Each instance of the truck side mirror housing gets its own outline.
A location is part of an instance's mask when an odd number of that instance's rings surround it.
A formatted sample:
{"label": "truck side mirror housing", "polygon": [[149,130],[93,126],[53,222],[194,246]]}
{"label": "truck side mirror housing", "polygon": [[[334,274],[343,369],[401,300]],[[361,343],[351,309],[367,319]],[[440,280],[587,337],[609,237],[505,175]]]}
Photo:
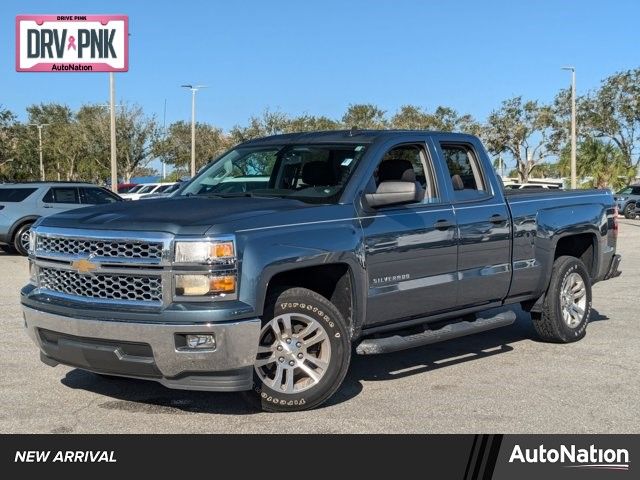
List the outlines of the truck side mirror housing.
{"label": "truck side mirror housing", "polygon": [[364,199],[367,205],[372,208],[378,208],[384,206],[397,205],[416,202],[419,200],[418,193],[415,182],[395,181],[385,181],[380,183],[375,193],[364,194]]}

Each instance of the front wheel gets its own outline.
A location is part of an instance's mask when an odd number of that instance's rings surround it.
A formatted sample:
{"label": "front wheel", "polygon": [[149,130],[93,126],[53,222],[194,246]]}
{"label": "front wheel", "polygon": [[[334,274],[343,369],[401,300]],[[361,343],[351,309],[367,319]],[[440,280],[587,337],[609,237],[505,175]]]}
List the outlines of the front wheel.
{"label": "front wheel", "polygon": [[636,215],[635,213],[636,205],[635,203],[628,203],[625,207],[623,212],[626,219],[635,219]]}
{"label": "front wheel", "polygon": [[532,313],[533,324],[541,339],[551,342],[562,343],[568,343],[577,341],[584,338],[591,311],[592,294],[591,289],[591,279],[582,261],[574,257],[568,256],[561,256],[554,262],[549,286],[544,301],[542,312]]}
{"label": "front wheel", "polygon": [[339,311],[330,301],[313,291],[302,288],[290,288],[271,298],[266,306],[254,370],[254,390],[251,395],[259,400],[261,409],[273,412],[286,412],[312,409],[322,404],[334,394],[343,382],[350,363],[351,347],[346,323]]}
{"label": "front wheel", "polygon": [[31,223],[29,223],[19,227],[16,232],[14,236],[13,243],[13,247],[19,254],[23,256],[27,256],[28,254],[30,243],[30,237]]}

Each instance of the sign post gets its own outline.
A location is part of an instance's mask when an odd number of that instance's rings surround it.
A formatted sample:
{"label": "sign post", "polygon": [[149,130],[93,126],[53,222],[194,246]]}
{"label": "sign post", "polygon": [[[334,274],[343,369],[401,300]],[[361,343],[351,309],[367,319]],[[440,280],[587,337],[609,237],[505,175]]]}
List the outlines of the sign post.
{"label": "sign post", "polygon": [[109,72],[110,98],[111,185],[112,191],[117,192],[117,160],[115,119],[115,85],[114,72],[128,72],[128,16],[124,15],[17,15],[16,20],[16,71],[21,72]]}
{"label": "sign post", "polygon": [[111,189],[114,193],[118,193],[117,159],[116,136],[115,92],[115,83],[114,72],[109,72],[110,88],[110,141],[111,147],[110,151],[111,157]]}

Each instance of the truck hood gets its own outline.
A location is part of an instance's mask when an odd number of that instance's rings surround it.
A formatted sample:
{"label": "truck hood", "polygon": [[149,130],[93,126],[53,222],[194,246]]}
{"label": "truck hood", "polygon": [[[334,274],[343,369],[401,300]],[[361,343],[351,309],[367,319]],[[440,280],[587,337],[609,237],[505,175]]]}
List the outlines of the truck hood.
{"label": "truck hood", "polygon": [[274,198],[253,198],[247,197],[229,198],[184,197],[186,198],[165,198],[141,201],[130,201],[71,210],[44,218],[39,225],[51,227],[103,230],[153,231],[185,235],[202,235],[214,225],[283,212],[295,209],[307,208],[313,206],[297,200]]}

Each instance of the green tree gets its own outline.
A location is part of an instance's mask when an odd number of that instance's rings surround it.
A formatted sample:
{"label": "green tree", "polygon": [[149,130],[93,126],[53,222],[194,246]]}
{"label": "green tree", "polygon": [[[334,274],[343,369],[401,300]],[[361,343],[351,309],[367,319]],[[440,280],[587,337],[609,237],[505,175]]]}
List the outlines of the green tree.
{"label": "green tree", "polygon": [[79,163],[76,172],[78,178],[100,182],[110,177],[110,122],[109,109],[102,105],[90,104],[86,104],[81,106],[75,116],[80,127],[79,132],[85,144],[86,150],[84,160]]}
{"label": "green tree", "polygon": [[342,118],[342,122],[346,128],[371,129],[382,129],[387,127],[388,123],[385,117],[385,111],[372,104],[350,104]]}
{"label": "green tree", "polygon": [[480,125],[475,121],[471,115],[459,115],[455,109],[442,106],[437,107],[432,114],[423,109],[412,105],[403,105],[392,118],[390,124],[393,128],[404,129],[413,129],[468,133],[477,134],[480,132]]}
{"label": "green tree", "polygon": [[343,128],[343,126],[340,122],[331,119],[325,116],[314,116],[306,114],[290,119],[284,128],[288,132],[298,132],[321,131],[338,130]]}
{"label": "green tree", "polygon": [[[635,175],[635,170],[633,166],[629,166],[622,150],[614,144],[593,138],[589,138],[579,144],[577,151],[576,162],[577,177],[585,179],[580,186],[587,188],[609,188],[616,190],[623,186],[628,184],[629,180]],[[564,176],[570,176],[570,147],[566,146],[562,151],[557,166],[560,174]]]}
{"label": "green tree", "polygon": [[273,112],[267,109],[263,113],[261,117],[255,116],[250,117],[248,126],[241,126],[237,125],[232,128],[229,134],[229,139],[231,146],[255,138],[285,133],[288,125],[290,121],[286,114],[279,112]]}
{"label": "green tree", "polygon": [[558,163],[550,162],[541,162],[536,165],[532,171],[531,177],[540,178],[555,178],[563,176],[564,174],[560,167]]}
{"label": "green tree", "polygon": [[522,97],[518,96],[504,101],[499,109],[491,113],[482,132],[488,150],[495,155],[508,152],[515,160],[519,178],[522,182],[526,182],[537,164],[545,161],[556,154],[558,150],[558,139],[555,133],[557,129],[555,112],[552,107],[540,104],[536,101],[523,101]]}
{"label": "green tree", "polygon": [[15,164],[18,153],[19,131],[20,126],[17,121],[15,114],[9,110],[0,106],[0,179],[8,179],[17,166]]}
{"label": "green tree", "polygon": [[[153,155],[162,159],[168,164],[177,169],[186,171],[190,168],[191,160],[191,124],[183,121],[178,121],[169,126],[165,135],[156,141],[153,148]],[[204,164],[223,153],[229,146],[229,140],[225,137],[220,129],[206,123],[197,122],[195,130],[196,148],[196,168],[200,168]]]}
{"label": "green tree", "polygon": [[403,105],[394,115],[391,119],[391,127],[399,129],[413,129],[428,130],[433,128],[433,120],[431,115],[421,108],[413,105]]}
{"label": "green tree", "polygon": [[619,149],[628,165],[638,167],[640,160],[638,148],[640,140],[640,68],[614,74],[604,80],[598,90],[583,98],[579,107],[580,116],[588,129],[591,135],[614,143]]}
{"label": "green tree", "polygon": [[[74,112],[66,105],[55,103],[43,103],[36,105],[30,105],[27,109],[29,124],[48,124],[43,129],[42,139],[43,161],[45,168],[45,178],[50,179],[57,179],[76,180],[78,164],[86,159],[86,145],[85,140],[81,134]],[[36,128],[32,126],[30,134],[31,139],[30,145],[35,147],[37,156],[38,145]]]}
{"label": "green tree", "polygon": [[119,176],[128,184],[135,170],[142,167],[146,167],[153,158],[153,147],[159,139],[160,130],[154,117],[146,116],[141,107],[125,105],[119,109],[116,118],[117,159]]}

